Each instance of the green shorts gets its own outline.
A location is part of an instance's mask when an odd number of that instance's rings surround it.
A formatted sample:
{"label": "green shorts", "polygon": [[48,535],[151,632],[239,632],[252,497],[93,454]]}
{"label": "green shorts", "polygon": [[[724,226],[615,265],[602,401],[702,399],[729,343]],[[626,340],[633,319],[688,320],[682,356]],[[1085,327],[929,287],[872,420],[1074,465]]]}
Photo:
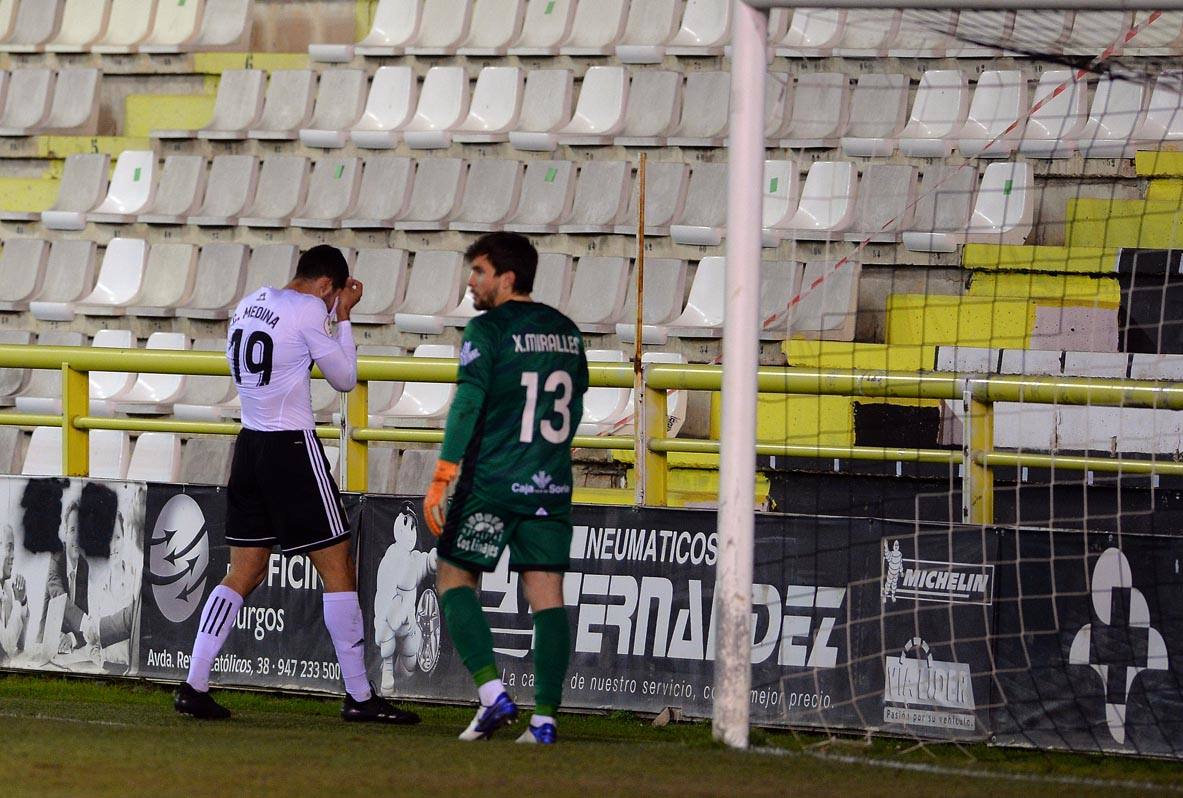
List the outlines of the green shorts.
{"label": "green shorts", "polygon": [[549,571],[562,572],[568,569],[572,529],[569,515],[553,516],[538,516],[513,513],[470,495],[464,498],[455,497],[450,503],[438,549],[439,556],[464,570],[492,572],[507,544],[510,551],[510,569],[517,571]]}

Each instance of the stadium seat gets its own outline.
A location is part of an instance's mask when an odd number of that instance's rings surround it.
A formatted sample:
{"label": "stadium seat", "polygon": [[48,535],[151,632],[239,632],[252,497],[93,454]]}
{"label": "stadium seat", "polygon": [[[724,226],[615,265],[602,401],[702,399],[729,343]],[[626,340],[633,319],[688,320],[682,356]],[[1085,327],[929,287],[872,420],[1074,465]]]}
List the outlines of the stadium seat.
{"label": "stadium seat", "polygon": [[107,54],[132,53],[154,28],[158,0],[112,0],[108,24],[104,35],[91,45],[91,52]]}
{"label": "stadium seat", "polygon": [[[601,436],[614,434],[623,419],[631,393],[630,388],[604,387],[591,387],[585,394],[583,400],[583,415],[577,427],[576,434]],[[587,349],[585,353],[589,362],[625,363],[629,360],[623,351],[612,349]]]}
{"label": "stadium seat", "polygon": [[[102,153],[81,153],[74,155],[66,156],[66,163],[58,189],[58,198],[51,208],[41,215],[41,225],[56,231],[79,231],[86,226],[86,212],[100,203],[106,195],[106,174],[110,165],[110,156]],[[24,214],[5,214],[5,219],[13,220],[24,218]]]}
{"label": "stadium seat", "polygon": [[899,149],[903,155],[911,157],[947,157],[951,154],[956,137],[962,131],[969,107],[970,95],[966,76],[961,70],[928,70],[922,76],[915,95],[908,123],[900,134]]}
{"label": "stadium seat", "polygon": [[722,163],[700,163],[693,164],[689,180],[683,211],[670,228],[670,237],[677,243],[704,246],[715,246],[722,242],[722,231],[726,222],[726,202],[722,200],[727,196],[727,165]]}
{"label": "stadium seat", "polygon": [[1106,75],[1102,76],[1096,88],[1088,120],[1080,132],[1078,148],[1085,158],[1132,158],[1136,149],[1136,132],[1145,118],[1148,95],[1146,88],[1140,81],[1114,79]]}
{"label": "stadium seat", "polygon": [[37,132],[46,135],[71,136],[93,136],[97,133],[100,113],[100,102],[101,72],[92,68],[66,68],[58,72],[49,114]]}
{"label": "stadium seat", "polygon": [[307,158],[297,155],[271,155],[262,163],[252,204],[244,211],[238,221],[239,225],[250,227],[286,227],[295,213],[303,206],[307,196],[310,171],[310,164]]}
{"label": "stadium seat", "polygon": [[678,56],[718,56],[723,54],[724,48],[731,43],[731,4],[726,0],[687,0],[680,26],[665,49],[667,54]]}
{"label": "stadium seat", "polygon": [[579,258],[572,284],[571,292],[567,310],[570,317],[584,333],[612,333],[622,314],[628,288],[629,264],[628,258],[586,255]]}
{"label": "stadium seat", "polygon": [[576,166],[570,161],[533,160],[527,161],[517,213],[504,225],[506,230],[525,233],[545,233],[557,231],[558,225],[566,221],[570,215],[574,197]]}
{"label": "stadium seat", "polygon": [[785,148],[832,148],[837,146],[848,125],[851,93],[848,78],[843,73],[810,73],[800,75],[793,91],[792,110],[787,116],[784,126],[775,135],[780,139],[779,146]]}
{"label": "stadium seat", "polygon": [[177,308],[177,316],[186,318],[219,320],[227,319],[245,290],[245,277],[248,252],[245,244],[212,242],[203,245],[198,259],[193,293],[188,301]]}
{"label": "stadium seat", "polygon": [[0,474],[9,475],[19,475],[25,459],[25,447],[24,432],[19,428],[14,426],[0,427]]}
{"label": "stadium seat", "polygon": [[[92,371],[88,374],[89,381],[90,413],[98,415],[113,415],[115,403],[121,400],[131,389],[137,378],[136,373]],[[95,334],[91,342],[92,348],[108,348],[129,350],[136,348],[136,337],[130,330],[100,329]]]}
{"label": "stadium seat", "polygon": [[718,256],[710,256],[702,259],[696,267],[684,309],[679,316],[664,327],[643,330],[643,340],[661,340],[669,335],[692,338],[699,337],[719,337],[722,331],[725,294],[724,288],[725,258]]}
{"label": "stadium seat", "polygon": [[1090,10],[1076,12],[1071,32],[1064,46],[1064,53],[1071,55],[1099,56],[1107,48],[1122,40],[1125,34],[1133,25],[1134,15],[1133,11],[1102,11]]}
{"label": "stadium seat", "polygon": [[97,246],[93,241],[60,239],[53,242],[45,268],[45,275],[34,301],[29,303],[29,309],[35,318],[45,321],[73,319],[73,305],[91,293],[94,286],[97,256]]}
{"label": "stadium seat", "polygon": [[[847,261],[835,270],[833,261],[806,262],[800,281],[801,300],[789,310],[789,329],[793,337],[830,340],[849,341],[854,339],[859,279],[862,267],[857,262]],[[818,279],[823,280],[812,288]]]}
{"label": "stadium seat", "polygon": [[[372,427],[382,427],[385,413],[395,405],[401,397],[404,386],[402,381],[370,381],[368,395],[368,424]],[[399,357],[406,355],[403,347],[379,345],[359,345],[358,356]],[[371,444],[369,448],[369,458],[368,467],[372,469],[375,464],[374,459],[375,450],[380,448]],[[334,415],[333,424],[340,424],[340,413]]]}
{"label": "stadium seat", "polygon": [[26,1],[20,4],[15,16],[10,34],[0,45],[0,51],[28,53],[42,51],[44,44],[56,35],[62,20],[63,4],[62,0],[38,0],[31,2]]}
{"label": "stadium seat", "polygon": [[355,145],[362,148],[385,149],[396,146],[401,136],[401,131],[414,117],[418,100],[418,83],[413,70],[407,66],[383,66],[375,74],[361,119],[354,126],[350,132],[350,138]]}
{"label": "stadium seat", "polygon": [[[62,392],[62,378],[60,370],[52,369],[32,369],[24,385],[14,398],[14,404],[18,413],[41,413],[44,409],[51,413],[60,411]],[[83,332],[67,330],[46,330],[39,333],[37,340],[38,346],[51,347],[79,347],[87,344]]]}
{"label": "stadium seat", "polygon": [[622,67],[595,66],[588,69],[585,75],[574,113],[570,121],[558,130],[557,135],[559,143],[575,146],[609,144],[617,133],[622,129],[625,119],[625,111],[629,90],[629,73]]}
{"label": "stadium seat", "polygon": [[319,159],[313,168],[309,182],[306,202],[296,217],[291,220],[292,227],[338,229],[344,217],[353,212],[357,203],[362,167],[361,159],[354,157],[333,157]]}
{"label": "stadium seat", "polygon": [[467,118],[471,98],[468,78],[464,67],[432,67],[425,77],[415,114],[410,121],[402,130],[403,139],[409,147],[427,149],[444,148],[451,144],[450,132]]}
{"label": "stadium seat", "polygon": [[239,216],[254,197],[259,179],[259,162],[257,157],[249,155],[218,155],[213,158],[206,184],[203,203],[195,215],[189,218],[189,223],[198,226],[233,226],[237,224]]}
{"label": "stadium seat", "polygon": [[[676,437],[681,429],[686,417],[686,408],[687,392],[683,390],[668,390],[667,395],[665,437]],[[636,411],[635,390],[628,390],[628,397],[619,417],[613,425],[610,434],[621,435],[634,435],[636,420]],[[662,352],[644,352],[641,358],[643,364],[657,363],[680,364],[686,361],[680,353]]]}
{"label": "stadium seat", "polygon": [[421,21],[415,40],[405,49],[408,54],[418,56],[441,56],[454,54],[459,46],[467,37],[472,17],[472,0],[424,0],[421,12]]}
{"label": "stadium seat", "polygon": [[573,277],[571,256],[560,253],[540,253],[532,294],[534,301],[549,305],[557,310],[564,311],[568,304]]}
{"label": "stadium seat", "polygon": [[123,224],[133,221],[136,215],[153,201],[155,189],[156,154],[151,150],[125,150],[118,156],[105,200],[87,215],[88,221],[98,223]]}
{"label": "stadium seat", "polygon": [[989,165],[983,174],[966,236],[966,242],[1002,244],[1023,244],[1032,228],[1035,204],[1038,200],[1035,193],[1032,169],[1030,163],[999,162]]}
{"label": "stadium seat", "polygon": [[395,315],[394,322],[397,330],[422,334],[438,334],[443,332],[443,317],[453,314],[460,303],[463,294],[464,266],[462,253],[449,251],[423,251],[416,253],[407,284],[405,298]]}
{"label": "stadium seat", "polygon": [[945,52],[946,58],[989,58],[1001,56],[1001,44],[1007,41],[1013,24],[1014,13],[1006,11],[974,10],[963,10],[959,13],[953,38],[948,45]]}
{"label": "stadium seat", "polygon": [[170,2],[163,0],[157,3],[155,18],[152,29],[144,40],[137,46],[140,52],[156,54],[172,54],[190,50],[201,32],[204,9],[204,3],[193,0],[186,2]]}
{"label": "stadium seat", "polygon": [[632,181],[632,163],[625,161],[590,161],[584,163],[580,168],[570,216],[558,229],[560,233],[577,234],[610,233],[615,226],[624,223]]}
{"label": "stadium seat", "polygon": [[[88,433],[89,439],[89,474],[90,478],[122,480],[126,478],[130,455],[130,435],[125,431],[103,430],[93,430]],[[36,427],[30,440],[21,474],[25,476],[61,476],[63,472],[62,459],[62,431],[60,427]]]}
{"label": "stadium seat", "polygon": [[956,28],[959,12],[946,10],[906,10],[902,13],[898,35],[889,47],[889,56],[907,58],[943,58]]}
{"label": "stadium seat", "polygon": [[142,291],[135,305],[127,307],[129,316],[163,318],[175,316],[175,308],[189,299],[194,285],[197,255],[197,246],[192,244],[160,242],[151,246],[148,254]]}
{"label": "stadium seat", "polygon": [[489,158],[473,160],[466,181],[463,198],[455,219],[449,226],[451,230],[476,231],[489,231],[498,229],[516,212],[521,191],[524,164],[520,161]]}
{"label": "stadium seat", "polygon": [[[404,387],[403,391],[396,404],[385,413],[384,422],[386,426],[401,426],[408,423],[429,424],[441,427],[446,418],[456,386],[452,383],[407,382]],[[456,358],[456,350],[455,346],[444,344],[420,344],[414,349],[413,357],[442,358]],[[407,483],[400,467],[399,485],[406,489]]]}
{"label": "stadium seat", "polygon": [[[226,416],[230,405],[237,401],[237,392],[229,376],[209,375],[189,375],[181,392],[175,399],[172,410],[174,417],[183,420],[193,420],[216,421]],[[227,344],[225,337],[196,339],[191,348],[197,351],[225,352]],[[185,457],[189,456],[188,448],[192,441],[186,447]],[[205,448],[199,445],[198,450]]]}
{"label": "stadium seat", "polygon": [[[131,389],[122,395],[115,405],[116,412],[132,415],[166,415],[171,413],[173,403],[182,395],[188,376],[184,375],[140,373]],[[154,332],[149,336],[145,348],[149,350],[165,350],[180,351],[189,349],[189,341],[186,333],[166,332]]]}
{"label": "stadium seat", "polygon": [[800,292],[804,265],[795,261],[762,261],[760,269],[760,286],[759,311],[761,322],[760,340],[784,340],[790,336],[790,311],[794,308],[789,304]]}
{"label": "stadium seat", "polygon": [[941,164],[926,168],[920,187],[911,229],[902,232],[902,240],[907,250],[920,251],[953,252],[963,243],[973,209],[973,201],[978,179],[976,169],[971,165],[950,166]]}
{"label": "stadium seat", "polygon": [[364,284],[365,290],[362,298],[353,309],[351,317],[354,324],[392,324],[396,310],[404,301],[407,287],[408,253],[400,248],[359,249],[353,272],[354,276]]}
{"label": "stadium seat", "polygon": [[178,481],[185,484],[198,484],[225,485],[228,480],[236,440],[234,436],[228,435],[191,436],[184,444],[181,457],[181,469]]}
{"label": "stadium seat", "polygon": [[48,118],[52,103],[53,89],[56,75],[52,69],[28,67],[14,70],[8,76],[3,109],[0,113],[0,137],[17,137],[31,135],[39,131]]}
{"label": "stadium seat", "polygon": [[49,256],[49,242],[36,238],[10,238],[4,244],[3,251],[0,255],[0,311],[9,312],[27,310],[29,302],[39,291],[45,277],[46,263]]}
{"label": "stadium seat", "polygon": [[310,70],[277,70],[271,72],[261,115],[248,132],[248,138],[267,140],[295,140],[299,130],[308,126],[314,107],[316,92],[316,75]]}
{"label": "stadium seat", "polygon": [[842,31],[842,37],[835,46],[833,55],[856,58],[872,58],[886,56],[888,48],[896,39],[899,32],[902,14],[899,10],[867,9],[850,9],[847,13],[846,21]]}
{"label": "stadium seat", "polygon": [[[367,479],[366,494],[373,494],[394,495],[399,492],[397,480],[399,450],[392,444],[382,444],[373,442],[368,445],[367,456]],[[371,421],[370,426],[381,426]]]}
{"label": "stadium seat", "polygon": [[397,483],[400,491],[405,495],[424,495],[430,485],[439,453],[439,449],[404,449],[399,460]]}
{"label": "stadium seat", "polygon": [[442,230],[446,228],[458,209],[463,192],[468,166],[462,158],[429,158],[419,161],[407,211],[394,225],[396,229],[411,230]]}
{"label": "stadium seat", "polygon": [[511,46],[508,51],[510,55],[523,56],[548,56],[557,54],[561,45],[565,42],[571,32],[576,9],[576,0],[528,0],[520,36]]}
{"label": "stadium seat", "polygon": [[138,436],[130,458],[126,479],[133,481],[142,481],[176,483],[179,479],[181,472],[181,437],[175,433],[155,432],[144,432]]}
{"label": "stadium seat", "polygon": [[781,228],[794,216],[798,205],[798,191],[799,173],[797,163],[787,160],[766,160],[764,164],[763,181],[763,192],[762,235],[764,247],[775,247],[780,243],[782,236]]}
{"label": "stadium seat", "polygon": [[[258,123],[262,114],[266,89],[266,72],[256,69],[226,70],[220,77],[211,121],[197,132],[198,139],[241,140],[246,138],[250,129]],[[188,131],[154,131],[153,136],[160,138],[188,137]]]}
{"label": "stadium seat", "polygon": [[[1124,53],[1146,56],[1178,55],[1183,44],[1183,12],[1175,11],[1163,11],[1153,24],[1141,28],[1136,35],[1123,49]],[[1135,24],[1140,26],[1147,22],[1149,11],[1140,11],[1135,13]]]}
{"label": "stadium seat", "polygon": [[1145,117],[1134,133],[1134,137],[1139,145],[1155,148],[1165,142],[1183,140],[1183,71],[1165,71],[1156,78],[1149,100]]}
{"label": "stadium seat", "polygon": [[724,142],[729,122],[730,96],[730,73],[719,71],[698,71],[687,74],[683,94],[681,120],[667,139],[667,145],[685,147],[720,147]]}
{"label": "stadium seat", "polygon": [[802,189],[800,202],[795,215],[784,224],[785,237],[809,240],[839,240],[853,222],[857,196],[857,170],[852,162],[814,162],[810,167]]}
{"label": "stadium seat", "polygon": [[[14,403],[16,394],[23,390],[30,378],[32,370],[24,368],[4,367],[0,369],[0,407],[11,407]],[[32,344],[34,340],[34,334],[26,330],[0,329],[0,345],[7,346],[27,346]],[[2,447],[13,445],[11,438],[7,439],[0,438],[0,458],[9,450]],[[8,462],[0,460],[0,464]]]}
{"label": "stadium seat", "polygon": [[899,137],[907,122],[909,82],[906,75],[871,73],[860,75],[851,97],[849,125],[840,142],[843,153],[848,156],[871,157],[890,157],[895,150]]}
{"label": "stadium seat", "polygon": [[[651,162],[647,164],[645,208],[645,219],[646,235],[659,236],[669,236],[671,223],[683,212],[690,175],[690,166],[683,161],[675,162]],[[613,233],[636,236],[640,196],[640,179],[634,179],[627,212],[622,223],[615,226]]]}
{"label": "stadium seat", "polygon": [[846,234],[847,241],[868,241],[873,243],[896,242],[900,240],[901,231],[911,229],[914,209],[917,199],[917,169],[912,165],[873,163],[865,167],[859,184],[858,195],[851,231]]}
{"label": "stadium seat", "polygon": [[[1019,152],[1027,157],[1044,158],[1068,158],[1077,150],[1077,141],[1086,122],[1088,113],[1087,82],[1083,79],[1076,79],[1073,70],[1052,70],[1043,73],[1035,90],[1032,107],[1041,106],[1029,113],[1024,131],[1018,147]],[[1061,89],[1062,84],[1067,84],[1067,89]]]}
{"label": "stadium seat", "polygon": [[803,57],[815,57],[828,55],[842,39],[845,30],[847,11],[840,9],[820,9],[798,8],[793,10],[791,20],[784,36],[775,41],[777,55],[790,58]]}
{"label": "stadium seat", "polygon": [[[665,339],[652,339],[645,336],[650,329],[660,329],[682,314],[686,287],[687,264],[684,260],[665,258],[647,258],[644,267],[644,289],[642,343],[662,345],[666,343]],[[636,268],[634,264],[633,276],[629,278],[624,306],[620,315],[620,320],[615,326],[615,332],[621,341],[635,341],[636,332],[637,299]]]}
{"label": "stadium seat", "polygon": [[679,30],[679,24],[684,3],[673,0],[631,0],[624,32],[615,49],[616,56],[623,63],[660,63],[665,55],[665,46]]}
{"label": "stadium seat", "polygon": [[522,29],[525,7],[525,0],[474,0],[469,33],[457,51],[460,56],[504,56],[512,42],[517,39]]}
{"label": "stadium seat", "polygon": [[957,134],[957,149],[964,157],[1010,157],[1023,136],[1029,110],[1026,82],[1020,70],[990,70],[980,73],[964,125]]}
{"label": "stadium seat", "polygon": [[577,5],[571,27],[570,35],[560,49],[560,54],[572,56],[594,56],[611,54],[616,44],[623,36],[629,12],[629,0],[600,0],[592,3],[581,2]]}
{"label": "stadium seat", "polygon": [[166,225],[184,224],[190,215],[196,214],[204,195],[207,174],[205,157],[200,155],[168,155],[162,166],[154,197],[139,214],[138,221],[145,224]]}
{"label": "stadium seat", "polygon": [[664,146],[667,138],[676,127],[681,118],[683,80],[681,71],[643,70],[634,74],[629,88],[622,131],[614,138],[617,146]]}
{"label": "stadium seat", "polygon": [[253,248],[248,263],[244,280],[245,292],[251,292],[266,286],[277,288],[285,288],[295,276],[299,254],[298,248],[294,244],[274,243],[258,245]]}
{"label": "stadium seat", "polygon": [[520,120],[524,83],[524,70],[517,67],[484,67],[478,75],[471,102],[466,116],[450,135],[452,141],[467,143],[483,143],[507,141],[511,130],[517,126]]}
{"label": "stadium seat", "polygon": [[570,69],[541,69],[531,71],[527,74],[521,112],[516,130],[510,131],[509,140],[514,149],[552,151],[557,147],[557,132],[572,118],[573,74]]}
{"label": "stadium seat", "polygon": [[205,7],[201,29],[196,39],[189,48],[198,52],[224,51],[237,52],[249,51],[254,12],[254,0],[205,0]]}
{"label": "stadium seat", "polygon": [[[123,316],[128,306],[138,304],[143,290],[148,251],[147,242],[141,239],[114,238],[107,245],[94,289],[76,305],[72,312],[93,316]],[[63,307],[63,315],[70,312]]]}
{"label": "stadium seat", "polygon": [[45,45],[44,49],[48,52],[74,53],[88,51],[91,45],[105,34],[111,10],[111,0],[65,0],[60,23],[56,33]]}
{"label": "stadium seat", "polygon": [[343,221],[342,226],[346,228],[393,228],[395,221],[407,213],[415,174],[415,162],[407,157],[397,156],[370,156],[365,161],[357,202],[353,215]]}
{"label": "stadium seat", "polygon": [[379,0],[375,9],[370,29],[365,37],[354,45],[312,44],[309,48],[309,54],[312,60],[326,62],[349,62],[355,54],[366,56],[393,56],[401,54],[406,46],[415,38],[420,24],[422,0]]}
{"label": "stadium seat", "polygon": [[1042,52],[1054,55],[1063,52],[1063,46],[1072,30],[1074,15],[1073,11],[1055,11],[1054,10],[1022,10],[1016,11],[1009,40],[1020,56],[1032,52]]}
{"label": "stadium seat", "polygon": [[349,129],[360,121],[367,101],[368,79],[364,70],[344,69],[330,69],[321,74],[312,117],[307,127],[299,130],[299,139],[304,146],[330,149],[343,148],[349,139]]}

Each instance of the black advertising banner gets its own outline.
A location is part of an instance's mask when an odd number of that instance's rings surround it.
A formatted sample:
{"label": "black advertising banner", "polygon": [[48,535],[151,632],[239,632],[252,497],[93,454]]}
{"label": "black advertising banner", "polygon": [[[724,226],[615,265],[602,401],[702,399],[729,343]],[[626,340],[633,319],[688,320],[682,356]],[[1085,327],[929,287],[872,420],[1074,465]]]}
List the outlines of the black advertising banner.
{"label": "black advertising banner", "polygon": [[998,568],[1001,595],[994,638],[998,694],[992,722],[998,743],[1089,751],[1105,751],[1183,757],[1183,549],[1183,538],[1021,530],[1002,532]]}
{"label": "black advertising banner", "polygon": [[[753,595],[753,722],[765,724],[803,724],[837,728],[892,728],[930,737],[983,736],[989,691],[988,625],[992,595],[993,535],[944,528],[917,531],[913,525],[845,519],[762,516],[758,517]],[[715,512],[582,506],[575,508],[572,568],[564,583],[574,650],[563,702],[571,707],[652,711],[675,705],[691,716],[711,714],[715,640],[714,585],[718,540]],[[367,497],[362,523],[370,530],[360,551],[360,581],[372,679],[390,696],[444,700],[471,699],[475,688],[443,629],[434,587],[435,540],[418,520],[419,500]],[[517,578],[504,557],[495,572],[482,576],[481,593],[506,686],[524,703],[532,701],[531,619]],[[892,594],[885,593],[884,575],[890,575]]]}
{"label": "black advertising banner", "polygon": [[[229,569],[229,549],[224,540],[225,492],[223,488],[150,484],[147,498],[143,612],[139,675],[178,680],[186,678],[189,656],[205,599]],[[263,582],[248,598],[234,622],[234,630],[213,666],[212,685],[254,686],[340,694],[342,687],[335,651],[323,621],[323,587],[307,555],[286,556],[273,552]],[[349,496],[346,505],[353,528],[357,530],[358,500]]]}

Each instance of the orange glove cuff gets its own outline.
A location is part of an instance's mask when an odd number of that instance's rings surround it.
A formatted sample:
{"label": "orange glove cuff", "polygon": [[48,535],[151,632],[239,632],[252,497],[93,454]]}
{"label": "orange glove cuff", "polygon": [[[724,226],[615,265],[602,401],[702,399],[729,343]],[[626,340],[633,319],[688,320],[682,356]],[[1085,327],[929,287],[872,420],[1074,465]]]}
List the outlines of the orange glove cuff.
{"label": "orange glove cuff", "polygon": [[459,469],[458,464],[443,460],[438,460],[433,477],[433,481],[441,481],[447,483],[451,483],[457,476]]}

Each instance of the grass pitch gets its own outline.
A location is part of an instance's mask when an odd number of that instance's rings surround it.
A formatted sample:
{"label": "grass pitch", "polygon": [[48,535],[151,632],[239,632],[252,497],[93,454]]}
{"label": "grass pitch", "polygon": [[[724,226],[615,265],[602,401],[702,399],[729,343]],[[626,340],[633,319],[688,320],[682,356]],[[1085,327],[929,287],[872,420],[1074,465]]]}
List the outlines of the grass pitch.
{"label": "grass pitch", "polygon": [[805,734],[754,731],[752,752],[735,752],[713,744],[708,723],[655,727],[629,715],[564,715],[560,722],[561,745],[547,749],[513,744],[521,725],[486,743],[461,743],[454,738],[472,716],[469,708],[420,706],[424,724],[411,728],[347,725],[339,720],[337,701],[224,691],[218,696],[236,715],[228,722],[205,723],[175,715],[169,689],[149,684],[0,674],[0,794],[7,796],[116,796],[333,795],[566,797],[641,796],[799,796],[884,797],[1020,795],[1024,797],[1167,795],[1183,792],[1183,766],[1167,762],[1067,755],[945,745],[916,747],[905,741],[877,740],[869,745]]}

